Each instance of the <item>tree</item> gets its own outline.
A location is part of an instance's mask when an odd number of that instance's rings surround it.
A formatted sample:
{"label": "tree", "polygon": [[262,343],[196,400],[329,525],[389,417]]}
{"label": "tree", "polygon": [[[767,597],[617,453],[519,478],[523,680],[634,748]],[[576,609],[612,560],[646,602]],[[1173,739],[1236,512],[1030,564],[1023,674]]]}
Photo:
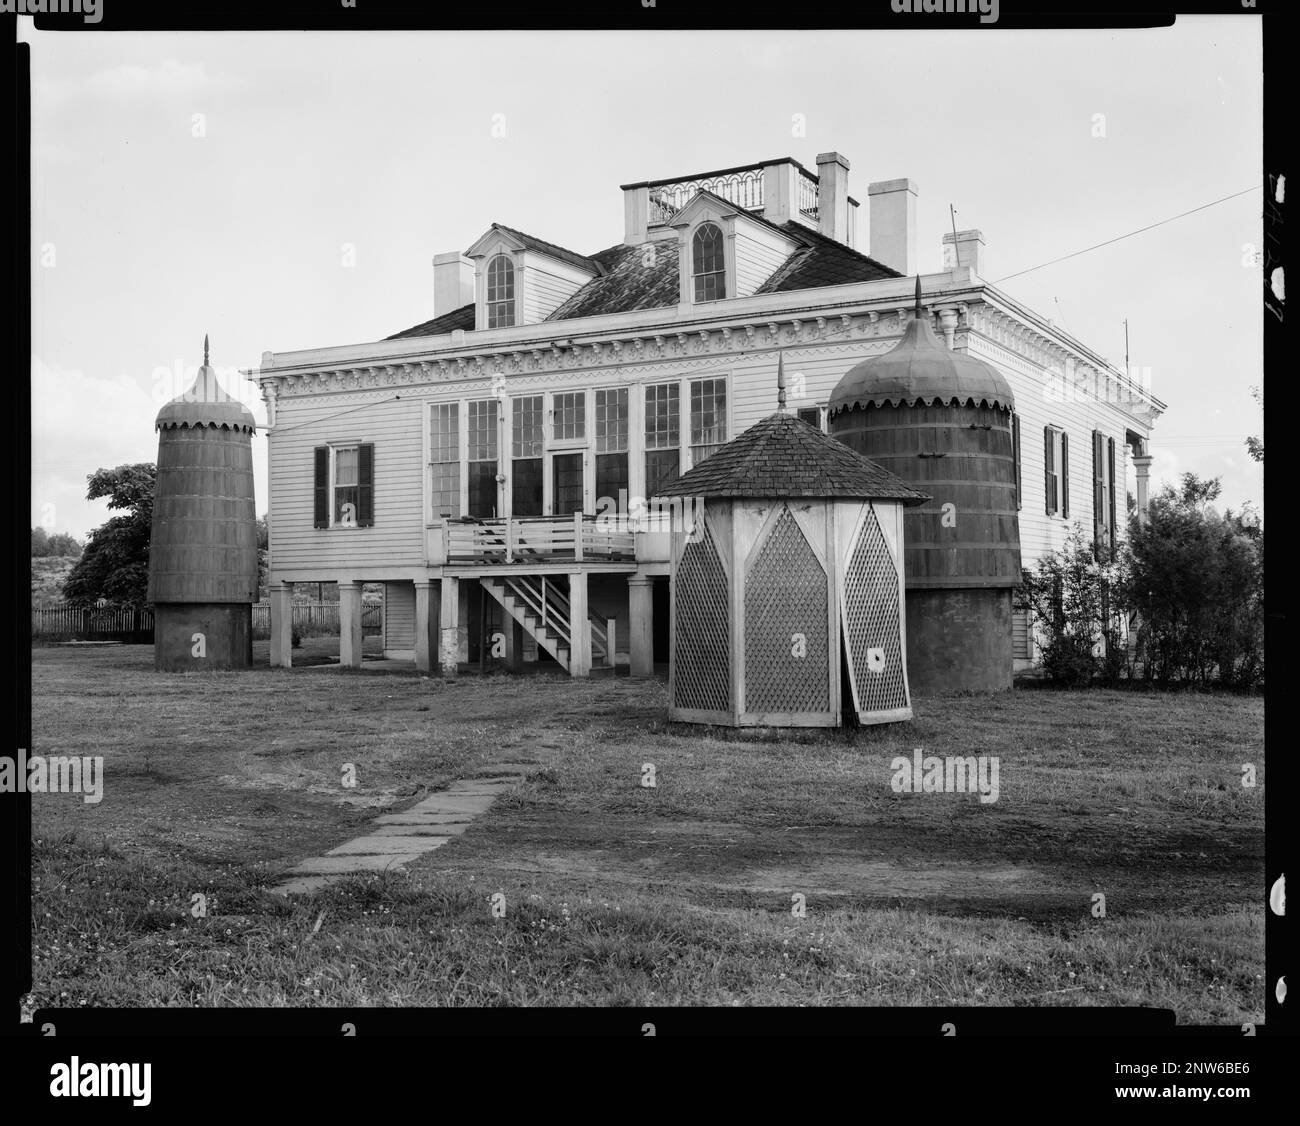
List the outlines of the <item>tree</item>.
{"label": "tree", "polygon": [[1121,553],[1097,552],[1091,539],[1076,524],[1059,551],[1040,557],[1035,570],[1025,571],[1016,593],[1016,608],[1029,610],[1046,638],[1041,657],[1042,667],[1051,679],[1066,686],[1086,686],[1099,674],[1106,683],[1117,680],[1128,658],[1119,630],[1118,592],[1123,586],[1124,557]]}
{"label": "tree", "polygon": [[257,520],[258,582],[258,594],[259,600],[265,597],[266,589],[267,572],[269,560],[269,512]]}
{"label": "tree", "polygon": [[[1254,461],[1262,463],[1264,459],[1264,447],[1262,438],[1254,436],[1248,436],[1245,441],[1249,454]],[[1264,403],[1262,389],[1254,386],[1251,390],[1252,395],[1263,411]]]}
{"label": "tree", "polygon": [[1167,682],[1185,682],[1204,687],[1214,682],[1238,688],[1256,687],[1263,680],[1263,535],[1252,512],[1218,514],[1211,504],[1222,492],[1218,478],[1205,480],[1185,472],[1177,487],[1167,484],[1150,504],[1146,523],[1130,518],[1128,543],[1130,559],[1124,602],[1137,612],[1143,624],[1140,636],[1146,677]]}
{"label": "tree", "polygon": [[147,606],[148,564],[156,470],[154,463],[138,463],[98,470],[88,477],[87,499],[108,498],[108,507],[121,513],[90,533],[86,544],[63,586],[64,599],[75,605],[93,605],[101,599],[116,607],[134,609]]}

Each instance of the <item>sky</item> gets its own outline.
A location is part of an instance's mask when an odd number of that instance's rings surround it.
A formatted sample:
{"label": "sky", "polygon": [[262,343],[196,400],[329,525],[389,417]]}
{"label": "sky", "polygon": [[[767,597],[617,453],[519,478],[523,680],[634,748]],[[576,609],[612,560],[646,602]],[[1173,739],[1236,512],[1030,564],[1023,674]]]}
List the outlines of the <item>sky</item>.
{"label": "sky", "polygon": [[[86,478],[98,468],[156,459],[156,410],[188,385],[210,333],[213,364],[232,392],[265,352],[371,342],[433,316],[432,255],[468,247],[494,220],[587,254],[623,240],[622,185],[791,156],[813,170],[817,153],[836,150],[850,159],[849,190],[867,209],[867,183],[909,176],[918,185],[919,269],[938,272],[951,203],[960,229],[981,229],[992,282],[1249,188],[1248,194],[998,286],[1122,367],[1127,317],[1131,365],[1149,370],[1151,391],[1168,405],[1152,436],[1154,486],[1185,471],[1223,478],[1222,505],[1262,504],[1262,467],[1247,457],[1244,436],[1262,433],[1262,414],[1249,389],[1262,384],[1261,270],[1249,257],[1262,243],[1262,64],[1259,20],[1248,16],[1180,17],[1175,27],[1148,31],[688,32],[60,33],[19,30],[32,49],[32,524],[82,537],[110,515],[104,501],[85,501]],[[253,440],[258,513],[267,510],[266,439]]]}

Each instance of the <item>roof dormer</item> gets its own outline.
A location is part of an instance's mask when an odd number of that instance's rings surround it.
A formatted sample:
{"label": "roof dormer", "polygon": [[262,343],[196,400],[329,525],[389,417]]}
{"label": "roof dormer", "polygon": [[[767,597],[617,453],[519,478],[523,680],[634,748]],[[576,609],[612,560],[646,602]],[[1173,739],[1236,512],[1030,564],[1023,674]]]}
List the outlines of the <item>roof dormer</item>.
{"label": "roof dormer", "polygon": [[679,302],[684,306],[692,306],[729,298],[751,296],[802,245],[794,236],[709,191],[700,191],[673,216],[670,225],[678,234],[679,274],[681,281]]}
{"label": "roof dormer", "polygon": [[604,271],[593,259],[495,223],[465,253],[474,263],[474,325],[477,330],[510,327],[539,323],[582,286]]}

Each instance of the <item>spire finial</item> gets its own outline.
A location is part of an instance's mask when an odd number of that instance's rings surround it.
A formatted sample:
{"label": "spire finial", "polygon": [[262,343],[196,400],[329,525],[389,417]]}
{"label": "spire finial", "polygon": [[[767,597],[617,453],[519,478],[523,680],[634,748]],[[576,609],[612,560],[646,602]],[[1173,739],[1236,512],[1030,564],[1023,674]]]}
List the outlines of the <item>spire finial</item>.
{"label": "spire finial", "polygon": [[204,358],[203,363],[204,367],[209,366],[209,343],[208,334],[205,333],[204,344]]}
{"label": "spire finial", "polygon": [[916,319],[920,319],[922,312],[922,308],[921,299],[922,295],[921,282],[919,275],[917,274],[915,288],[915,304],[914,311]]}
{"label": "spire finial", "polygon": [[782,350],[779,352],[777,380],[778,386],[778,412],[784,414],[786,407],[786,392]]}

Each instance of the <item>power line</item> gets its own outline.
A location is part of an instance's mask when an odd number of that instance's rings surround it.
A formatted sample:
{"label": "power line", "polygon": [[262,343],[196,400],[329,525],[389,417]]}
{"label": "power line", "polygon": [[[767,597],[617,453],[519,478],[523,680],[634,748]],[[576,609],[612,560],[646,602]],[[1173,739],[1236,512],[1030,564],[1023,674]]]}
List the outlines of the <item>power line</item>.
{"label": "power line", "polygon": [[995,280],[994,285],[1066,260],[1158,227],[1259,189],[1259,184],[1160,221],[1083,249]]}

